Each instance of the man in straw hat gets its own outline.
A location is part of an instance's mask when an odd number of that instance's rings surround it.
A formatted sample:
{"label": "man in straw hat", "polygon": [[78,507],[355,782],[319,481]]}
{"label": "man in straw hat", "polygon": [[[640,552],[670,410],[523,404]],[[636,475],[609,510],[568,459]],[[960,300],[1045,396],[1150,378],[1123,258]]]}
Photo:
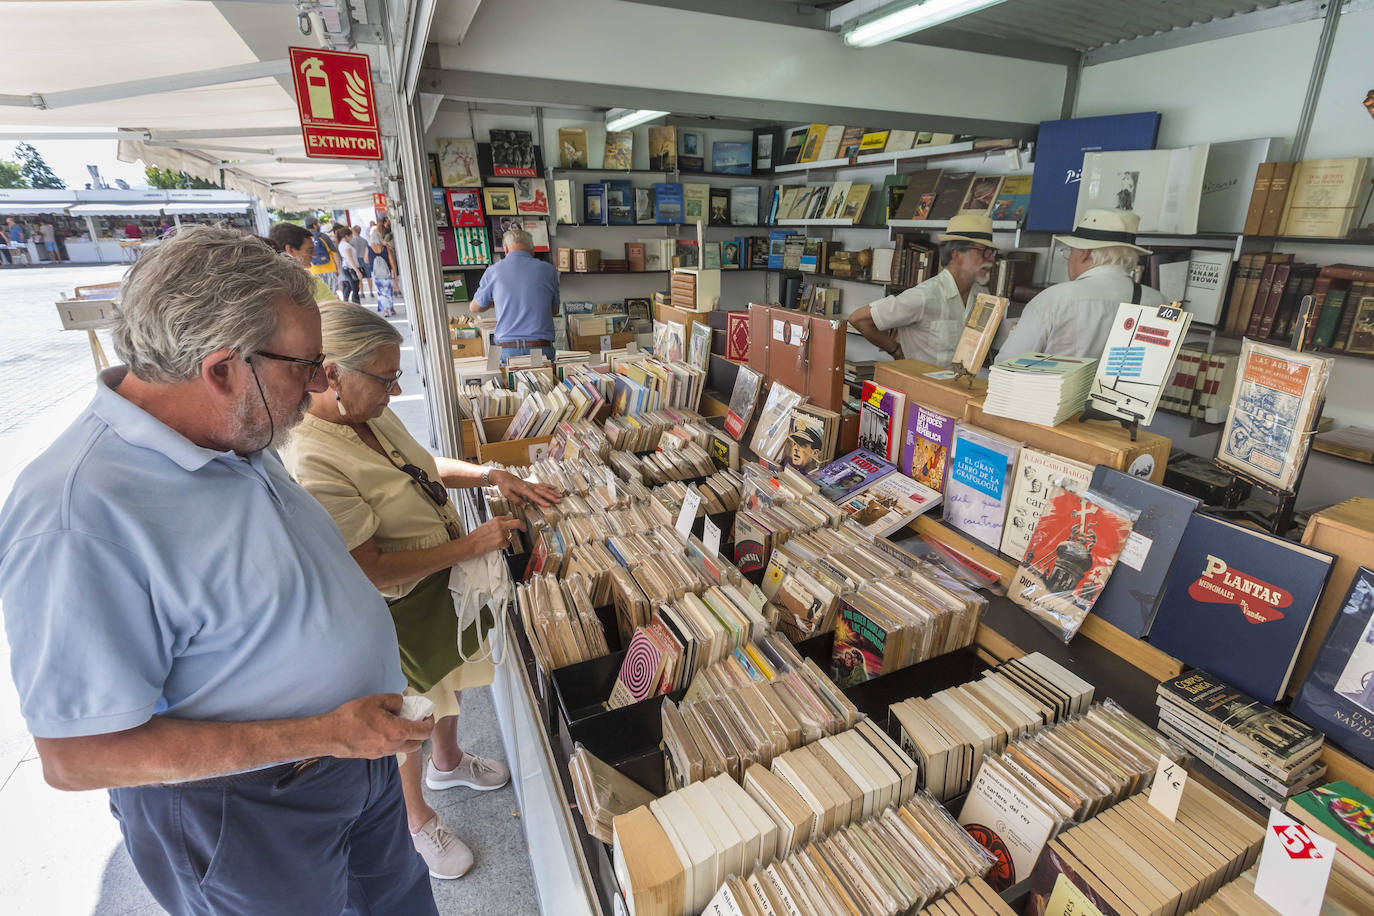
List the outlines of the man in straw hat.
{"label": "man in straw hat", "polygon": [[1021,317],[998,353],[999,361],[1035,352],[1067,356],[1100,358],[1119,304],[1126,302],[1149,305],[1165,304],[1165,297],[1156,290],[1136,283],[1131,275],[1141,255],[1150,251],[1135,244],[1139,216],[1131,211],[1089,209],[1071,234],[1055,237],[1068,248],[1068,281],[1053,285],[1036,296],[1026,306]]}
{"label": "man in straw hat", "polygon": [[982,215],[959,215],[950,220],[945,234],[939,236],[939,259],[943,267],[935,276],[894,296],[885,297],[859,309],[850,316],[850,322],[872,343],[895,358],[909,357],[942,366],[950,365],[970,305],[985,288],[987,277],[997,252],[991,219]]}

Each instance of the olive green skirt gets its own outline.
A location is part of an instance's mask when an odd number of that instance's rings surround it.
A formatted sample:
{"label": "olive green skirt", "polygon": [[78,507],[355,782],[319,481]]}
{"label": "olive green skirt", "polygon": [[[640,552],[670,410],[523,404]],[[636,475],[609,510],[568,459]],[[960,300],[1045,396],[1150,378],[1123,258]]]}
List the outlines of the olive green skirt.
{"label": "olive green skirt", "polygon": [[389,604],[398,640],[402,670],[414,690],[423,694],[462,664],[463,657],[476,657],[482,652],[484,639],[496,623],[492,611],[484,605],[477,621],[469,625],[462,634],[462,656],[458,651],[458,621],[449,587],[450,570],[444,569],[423,579],[411,592]]}

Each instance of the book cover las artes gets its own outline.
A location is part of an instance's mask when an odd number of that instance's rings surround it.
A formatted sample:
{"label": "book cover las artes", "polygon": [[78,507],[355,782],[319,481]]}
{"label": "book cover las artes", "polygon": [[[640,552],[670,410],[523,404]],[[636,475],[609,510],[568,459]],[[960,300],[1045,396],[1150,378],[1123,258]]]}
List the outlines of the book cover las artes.
{"label": "book cover las artes", "polygon": [[1190,665],[1201,668],[1264,703],[1274,703],[1283,696],[1314,611],[1331,569],[1332,555],[1206,515],[1193,514],[1180,542],[1149,640],[1156,647]]}
{"label": "book cover las artes", "polygon": [[1037,522],[1023,559],[1008,590],[1008,597],[1028,611],[1067,642],[1075,635],[1107,582],[1131,531],[1133,521],[1109,503],[1053,485],[1048,492],[1045,509]]}

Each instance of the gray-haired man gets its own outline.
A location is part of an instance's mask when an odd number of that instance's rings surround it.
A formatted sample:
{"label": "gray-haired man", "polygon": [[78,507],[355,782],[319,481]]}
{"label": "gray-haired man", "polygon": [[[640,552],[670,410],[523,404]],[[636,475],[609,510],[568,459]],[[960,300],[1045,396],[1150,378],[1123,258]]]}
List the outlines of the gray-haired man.
{"label": "gray-haired man", "polygon": [[389,610],[349,554],[331,518],[266,449],[302,418],[311,391],[323,391],[320,318],[307,271],[246,233],[200,226],[177,234],[140,259],[125,281],[113,340],[124,364],[101,373],[92,405],[20,476],[0,516],[0,594],[22,713],[37,745],[47,782],[63,790],[106,788],[135,867],[160,905],[174,914],[436,913],[426,869],[409,838],[394,753],[416,751],[433,724],[400,718],[404,680]]}
{"label": "gray-haired man", "polygon": [[533,258],[531,236],[522,229],[509,229],[503,237],[504,258],[485,271],[469,307],[474,314],[495,307],[497,311],[496,335],[503,363],[512,357],[526,355],[538,348],[550,361],[555,357],[553,317],[560,305],[558,272],[551,263]]}

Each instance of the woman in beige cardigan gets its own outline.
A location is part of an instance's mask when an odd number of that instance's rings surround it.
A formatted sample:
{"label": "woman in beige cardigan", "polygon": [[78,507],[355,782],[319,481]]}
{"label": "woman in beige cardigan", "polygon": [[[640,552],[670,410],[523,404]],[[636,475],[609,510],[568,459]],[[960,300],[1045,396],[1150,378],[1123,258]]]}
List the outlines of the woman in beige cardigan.
{"label": "woman in beige cardigan", "polygon": [[[505,785],[510,775],[504,764],[461,751],[457,742],[458,697],[465,685],[490,683],[490,661],[461,662],[463,657],[476,657],[485,629],[494,622],[489,613],[463,633],[463,656],[459,655],[458,622],[449,588],[449,568],[462,561],[502,549],[510,541],[510,529],[524,527],[518,520],[498,517],[464,534],[446,489],[494,485],[509,499],[548,506],[559,500],[555,489],[460,460],[430,456],[386,405],[399,391],[401,335],[381,315],[355,304],[329,303],[321,311],[327,390],[311,395],[311,406],[282,453],[288,471],[331,513],[357,563],[390,604],[410,693],[423,694],[436,703],[430,760],[424,768],[424,783],[433,790],[462,786],[485,791]],[[402,761],[401,775],[411,833],[434,878],[457,878],[471,868],[472,852],[444,826],[422,795],[420,753]]]}

